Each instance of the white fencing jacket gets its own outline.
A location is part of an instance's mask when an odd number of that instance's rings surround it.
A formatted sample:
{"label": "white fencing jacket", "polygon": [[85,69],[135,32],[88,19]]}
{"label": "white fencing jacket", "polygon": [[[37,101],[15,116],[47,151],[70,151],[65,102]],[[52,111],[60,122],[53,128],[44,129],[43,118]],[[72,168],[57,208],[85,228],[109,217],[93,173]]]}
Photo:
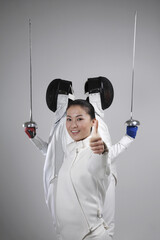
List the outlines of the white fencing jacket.
{"label": "white fencing jacket", "polygon": [[[46,143],[36,136],[36,137],[32,139],[33,143],[39,148],[46,157],[44,168],[44,187],[46,203],[50,210],[53,218],[53,222],[57,233],[57,239],[68,240],[72,240],[71,236],[66,234],[73,233],[78,235],[73,240],[83,239],[83,237],[104,221],[107,223],[102,215],[106,213],[105,206],[105,193],[111,180],[111,176],[110,171],[116,178],[117,176],[115,165],[115,158],[124,150],[129,146],[133,139],[126,134],[117,144],[113,145],[111,143],[110,136],[106,125],[101,118],[97,117],[99,124],[98,132],[107,146],[109,150],[108,154],[101,155],[93,154],[88,145],[88,137],[85,141],[75,142],[73,141],[68,134],[65,125],[66,117],[64,116],[61,120],[54,125],[48,143]],[[96,180],[94,174],[98,174]],[[63,159],[61,163],[58,160]],[[94,161],[94,165],[90,163]],[[99,167],[99,171],[95,170]],[[75,223],[73,230],[73,223]]]}
{"label": "white fencing jacket", "polygon": [[93,231],[104,222],[102,216],[103,206],[107,189],[110,182],[110,165],[108,162],[108,154],[106,153],[102,155],[94,154],[90,148],[89,143],[89,137],[83,141],[73,142],[67,145],[67,150],[64,156],[64,160],[59,172],[57,181],[56,202],[55,206],[57,222],[59,229],[61,239],[66,240],[81,240],[87,235]]}

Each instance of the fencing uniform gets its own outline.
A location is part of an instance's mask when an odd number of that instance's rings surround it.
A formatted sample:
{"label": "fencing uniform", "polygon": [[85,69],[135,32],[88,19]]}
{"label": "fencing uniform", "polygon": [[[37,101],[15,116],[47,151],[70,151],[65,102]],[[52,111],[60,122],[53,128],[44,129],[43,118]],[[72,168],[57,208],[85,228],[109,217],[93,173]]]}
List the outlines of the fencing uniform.
{"label": "fencing uniform", "polygon": [[102,211],[106,193],[108,186],[110,182],[110,165],[108,161],[108,154],[106,153],[102,155],[94,154],[90,148],[89,143],[89,136],[87,139],[77,142],[73,142],[67,145],[67,151],[65,152],[64,159],[63,163],[58,173],[57,188],[55,199],[55,210],[60,236],[62,240],[81,240],[92,233],[97,228],[104,223],[104,219],[102,217]]}
{"label": "fencing uniform", "polygon": [[[58,112],[59,119],[57,119],[53,127],[48,143],[43,142],[38,136],[32,139],[33,143],[41,150],[46,157],[44,168],[44,186],[46,202],[51,212],[53,218],[53,222],[57,233],[57,239],[62,240],[100,239],[111,239],[114,233],[115,196],[115,181],[116,177],[115,158],[124,150],[128,147],[133,140],[132,138],[126,135],[115,145],[111,144],[110,136],[106,125],[99,114],[95,117],[99,120],[99,126],[98,130],[100,135],[107,146],[109,150],[107,155],[106,166],[101,168],[101,174],[106,171],[106,178],[103,178],[103,181],[95,183],[94,177],[87,179],[82,175],[86,173],[86,176],[91,176],[91,170],[94,172],[96,168],[96,164],[91,164],[91,166],[95,165],[93,169],[88,168],[85,164],[89,163],[88,157],[84,158],[85,161],[80,162],[80,157],[82,153],[87,153],[82,156],[85,157],[89,153],[89,160],[94,156],[88,145],[88,137],[85,141],[75,142],[73,141],[68,134],[65,125],[66,119],[65,115]],[[94,154],[96,157],[95,163],[99,162],[98,157],[104,162],[102,159],[105,156]],[[79,150],[76,161],[73,165],[76,149]],[[82,185],[80,180],[83,180],[83,176],[85,181]],[[64,160],[60,164],[59,162],[60,158]],[[59,151],[59,144],[61,144],[61,151]],[[88,186],[89,180],[93,183]],[[87,187],[90,187],[90,191],[88,191]],[[71,232],[74,235],[70,236]]]}

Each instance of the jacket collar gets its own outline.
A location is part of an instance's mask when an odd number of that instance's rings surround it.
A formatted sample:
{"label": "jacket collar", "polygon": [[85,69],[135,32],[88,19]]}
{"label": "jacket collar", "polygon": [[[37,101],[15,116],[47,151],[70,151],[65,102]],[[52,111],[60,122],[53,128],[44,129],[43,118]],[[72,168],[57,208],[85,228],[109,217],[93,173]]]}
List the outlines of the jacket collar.
{"label": "jacket collar", "polygon": [[79,150],[89,146],[89,143],[91,136],[88,137],[83,140],[82,140],[75,142],[77,141],[72,141],[71,143],[67,144],[67,148],[69,152],[73,151],[74,149],[78,149]]}

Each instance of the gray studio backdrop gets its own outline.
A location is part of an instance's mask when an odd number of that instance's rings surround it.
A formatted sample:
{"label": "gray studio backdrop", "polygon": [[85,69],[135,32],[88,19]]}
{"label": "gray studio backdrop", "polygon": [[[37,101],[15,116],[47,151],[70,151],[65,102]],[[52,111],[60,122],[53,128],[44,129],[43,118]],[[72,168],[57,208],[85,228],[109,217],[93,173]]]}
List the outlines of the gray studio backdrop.
{"label": "gray studio backdrop", "polygon": [[54,240],[52,221],[44,200],[42,176],[44,162],[44,158],[38,150],[34,147],[25,134],[21,124],[29,119],[29,57],[28,34],[28,21],[31,17],[32,25],[32,51],[33,73],[33,118],[38,124],[38,135],[47,141],[53,121],[55,115],[46,107],[45,96],[46,89],[51,80],[58,78],[67,79],[73,82],[74,91],[77,98],[84,98],[84,84],[87,78],[101,75],[108,77],[113,84],[115,92],[115,97],[112,106],[105,113],[105,120],[109,128],[113,143],[118,142],[125,132],[124,122],[130,118],[130,100],[133,38],[134,12],[138,10],[137,34],[135,68],[135,84],[134,117],[141,122],[136,140],[128,150],[117,159],[119,179],[116,192],[116,229],[115,240],[158,240],[160,235],[160,211],[159,206],[160,190],[159,186],[160,178],[160,155],[159,138],[160,132],[159,128],[160,114],[159,106],[160,100],[160,80],[159,76],[160,50],[160,2],[156,0],[80,0],[27,0],[0,0],[0,96],[1,110],[0,175],[0,240]]}

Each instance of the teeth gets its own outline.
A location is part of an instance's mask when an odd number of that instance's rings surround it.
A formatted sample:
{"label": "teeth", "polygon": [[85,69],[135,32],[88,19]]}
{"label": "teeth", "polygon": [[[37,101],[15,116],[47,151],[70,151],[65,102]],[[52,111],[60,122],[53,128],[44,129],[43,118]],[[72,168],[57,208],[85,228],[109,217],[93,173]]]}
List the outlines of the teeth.
{"label": "teeth", "polygon": [[72,131],[70,132],[76,133],[79,131]]}

